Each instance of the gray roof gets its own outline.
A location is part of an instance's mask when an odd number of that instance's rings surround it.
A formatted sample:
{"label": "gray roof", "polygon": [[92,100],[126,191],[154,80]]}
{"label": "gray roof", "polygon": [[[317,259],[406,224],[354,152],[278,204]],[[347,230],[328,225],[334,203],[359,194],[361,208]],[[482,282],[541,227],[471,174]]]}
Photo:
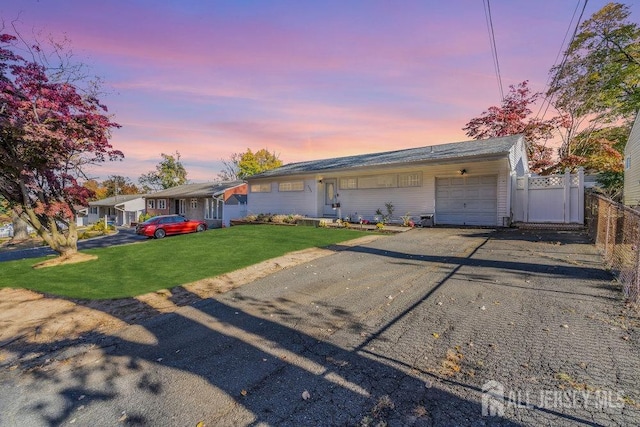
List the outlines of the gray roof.
{"label": "gray roof", "polygon": [[95,201],[89,202],[89,206],[105,206],[112,207],[132,200],[140,198],[145,198],[146,194],[129,194],[125,195],[120,195],[107,198]]}
{"label": "gray roof", "polygon": [[219,195],[229,189],[243,184],[243,181],[225,181],[221,182],[212,182],[202,183],[186,184],[159,191],[146,196],[146,198],[165,198],[188,197],[210,197]]}
{"label": "gray roof", "polygon": [[249,179],[287,175],[320,172],[348,169],[359,167],[386,166],[405,163],[438,161],[461,158],[507,154],[511,149],[523,136],[519,135],[511,135],[511,136],[451,143],[415,148],[384,152],[294,163],[288,164],[281,167],[248,177]]}

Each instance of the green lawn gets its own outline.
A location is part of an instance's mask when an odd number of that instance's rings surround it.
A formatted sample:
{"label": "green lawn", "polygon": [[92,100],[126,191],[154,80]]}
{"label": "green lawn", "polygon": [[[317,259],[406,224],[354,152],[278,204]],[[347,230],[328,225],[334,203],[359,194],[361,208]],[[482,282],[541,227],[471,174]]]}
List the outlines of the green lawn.
{"label": "green lawn", "polygon": [[240,226],[212,230],[202,233],[170,237],[160,240],[150,240],[135,244],[83,251],[98,256],[98,260],[80,263],[33,270],[33,265],[45,258],[5,262],[0,264],[0,287],[24,288],[45,293],[79,299],[111,299],[131,297],[158,290],[170,288],[205,278],[219,275],[294,251],[312,247],[321,247],[363,236],[363,232],[354,230],[260,225],[262,226]]}

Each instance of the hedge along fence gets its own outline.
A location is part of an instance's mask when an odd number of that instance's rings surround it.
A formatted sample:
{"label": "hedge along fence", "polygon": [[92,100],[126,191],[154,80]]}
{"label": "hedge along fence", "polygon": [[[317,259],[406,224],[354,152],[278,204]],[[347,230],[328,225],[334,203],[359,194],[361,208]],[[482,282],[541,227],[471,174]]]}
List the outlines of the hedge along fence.
{"label": "hedge along fence", "polygon": [[585,195],[585,222],[590,236],[604,256],[606,264],[622,285],[625,298],[629,301],[635,303],[640,302],[640,212],[597,194],[590,192]]}

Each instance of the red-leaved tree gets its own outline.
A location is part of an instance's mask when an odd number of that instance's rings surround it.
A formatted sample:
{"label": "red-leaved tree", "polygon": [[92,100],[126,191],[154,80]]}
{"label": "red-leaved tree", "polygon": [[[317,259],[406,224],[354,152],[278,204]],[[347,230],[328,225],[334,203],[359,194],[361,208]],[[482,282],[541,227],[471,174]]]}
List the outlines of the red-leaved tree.
{"label": "red-leaved tree", "polygon": [[[54,67],[47,65],[41,44],[30,45],[15,35],[6,33],[0,27],[0,193],[37,232],[45,242],[63,258],[72,258],[77,252],[77,231],[75,221],[78,206],[85,206],[92,192],[78,183],[86,166],[124,157],[122,152],[113,149],[109,142],[110,131],[117,126],[106,114],[107,110],[90,91],[85,92],[78,87],[83,80],[74,80],[73,69],[65,69],[64,64]],[[19,52],[29,52],[31,59],[24,59]]]}
{"label": "red-leaved tree", "polygon": [[504,98],[500,107],[492,106],[479,117],[471,119],[463,129],[470,138],[481,139],[519,134],[523,134],[527,143],[530,170],[534,172],[541,172],[553,164],[552,155],[553,150],[545,145],[545,141],[550,139],[555,130],[566,125],[566,119],[562,116],[544,120],[532,116],[532,111],[530,107],[534,105],[541,95],[540,93],[531,93],[527,79],[516,86],[511,84],[508,95]]}

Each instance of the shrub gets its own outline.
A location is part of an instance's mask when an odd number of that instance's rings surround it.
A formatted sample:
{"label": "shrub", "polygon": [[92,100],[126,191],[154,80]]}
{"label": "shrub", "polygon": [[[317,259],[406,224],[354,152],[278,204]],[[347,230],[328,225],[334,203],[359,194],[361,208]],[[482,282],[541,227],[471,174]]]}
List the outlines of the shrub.
{"label": "shrub", "polygon": [[384,218],[384,221],[387,222],[391,220],[395,208],[392,203],[392,202],[385,203],[387,214]]}
{"label": "shrub", "polygon": [[376,225],[376,227],[378,230],[382,230],[384,228],[384,224],[382,222],[378,222]]}
{"label": "shrub", "polygon": [[269,219],[270,222],[275,223],[281,224],[288,223],[288,217],[287,215],[278,214],[271,216]]}
{"label": "shrub", "polygon": [[87,232],[97,232],[104,233],[108,231],[115,230],[115,226],[111,225],[106,226],[104,220],[101,220],[91,225],[87,228]]}
{"label": "shrub", "polygon": [[288,223],[293,224],[297,223],[298,220],[303,218],[303,215],[297,214],[289,214],[287,218]]}
{"label": "shrub", "polygon": [[153,217],[148,213],[143,213],[142,215],[141,213],[138,219],[139,222],[143,222]]}
{"label": "shrub", "polygon": [[270,222],[271,214],[269,213],[266,214],[262,213],[260,214],[258,214],[256,218],[256,222]]}
{"label": "shrub", "polygon": [[295,224],[299,219],[303,218],[303,215],[295,214],[281,214],[261,213],[259,214],[250,214],[244,217],[244,220],[248,222],[269,222],[279,224]]}
{"label": "shrub", "polygon": [[410,213],[408,212],[403,216],[401,218],[403,222],[403,226],[408,227],[413,227],[414,225],[413,221],[411,219]]}

